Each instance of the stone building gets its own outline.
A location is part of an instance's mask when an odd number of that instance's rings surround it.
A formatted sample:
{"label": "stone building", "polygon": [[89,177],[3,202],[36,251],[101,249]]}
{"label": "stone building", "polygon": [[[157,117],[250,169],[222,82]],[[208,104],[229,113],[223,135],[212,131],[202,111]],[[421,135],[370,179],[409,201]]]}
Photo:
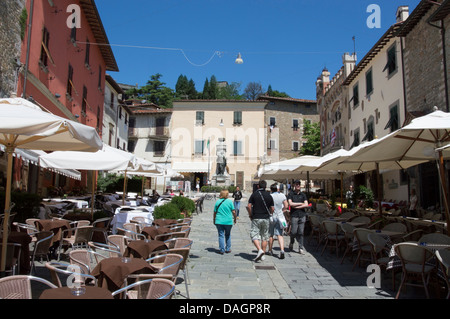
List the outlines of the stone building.
{"label": "stone building", "polygon": [[[428,114],[436,108],[449,113],[449,82],[450,68],[449,64],[450,50],[450,1],[446,0],[428,1],[422,0],[413,11],[397,34],[403,39],[403,57],[405,69],[404,73],[406,108],[406,125],[412,118]],[[420,207],[426,208],[440,204],[441,193],[429,185],[437,185],[439,180],[436,163],[430,162],[407,169],[409,180],[409,189],[416,189]],[[448,166],[446,164],[447,190],[450,177]]]}
{"label": "stone building", "polygon": [[20,64],[19,60],[20,58],[21,47],[22,41],[26,27],[26,21],[27,12],[25,8],[25,0],[17,0],[15,1],[0,1],[0,98],[7,98],[11,97],[11,94],[16,93],[16,88],[18,72]]}
{"label": "stone building", "polygon": [[319,117],[317,110],[316,101],[310,100],[281,97],[262,96],[257,99],[268,102],[265,108],[265,128],[267,132],[266,151],[267,156],[266,160],[272,162],[277,162],[299,156],[300,149],[305,141],[304,136],[303,124],[307,121],[314,123],[319,123]]}

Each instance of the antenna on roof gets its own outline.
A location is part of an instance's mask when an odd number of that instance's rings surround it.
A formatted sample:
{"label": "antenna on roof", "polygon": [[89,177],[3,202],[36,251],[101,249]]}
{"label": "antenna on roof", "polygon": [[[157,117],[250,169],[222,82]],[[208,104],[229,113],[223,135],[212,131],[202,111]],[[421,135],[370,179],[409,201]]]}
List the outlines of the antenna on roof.
{"label": "antenna on roof", "polygon": [[354,48],[353,55],[356,55],[356,51],[355,40],[355,36],[352,37]]}

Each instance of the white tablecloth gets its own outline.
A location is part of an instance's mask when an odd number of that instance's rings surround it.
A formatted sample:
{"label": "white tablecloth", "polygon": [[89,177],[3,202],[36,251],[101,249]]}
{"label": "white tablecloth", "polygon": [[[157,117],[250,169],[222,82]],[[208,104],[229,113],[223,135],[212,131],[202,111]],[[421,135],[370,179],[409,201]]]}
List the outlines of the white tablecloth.
{"label": "white tablecloth", "polygon": [[117,234],[117,228],[122,228],[124,224],[129,222],[134,217],[146,217],[146,222],[151,223],[153,222],[153,207],[149,206],[132,207],[132,210],[121,211],[122,208],[131,208],[128,206],[124,206],[116,209],[115,214],[111,223],[112,225],[112,230],[113,234]]}

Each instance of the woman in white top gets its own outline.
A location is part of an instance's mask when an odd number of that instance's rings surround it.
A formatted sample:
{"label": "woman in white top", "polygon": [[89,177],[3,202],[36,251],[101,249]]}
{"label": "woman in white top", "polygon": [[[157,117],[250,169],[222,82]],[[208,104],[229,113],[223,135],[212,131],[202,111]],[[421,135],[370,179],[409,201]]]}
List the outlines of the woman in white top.
{"label": "woman in white top", "polygon": [[270,221],[269,232],[270,236],[269,241],[269,250],[268,254],[273,256],[273,250],[272,252],[274,236],[277,236],[280,246],[280,259],[284,259],[284,245],[283,230],[286,225],[286,220],[284,214],[288,209],[288,204],[286,196],[282,193],[280,193],[277,184],[272,184],[270,188],[271,190],[271,195],[274,201],[274,211]]}
{"label": "woman in white top", "polygon": [[410,204],[409,210],[410,212],[410,216],[413,217],[417,217],[417,213],[416,209],[417,207],[417,203],[418,199],[417,198],[415,189],[411,189]]}

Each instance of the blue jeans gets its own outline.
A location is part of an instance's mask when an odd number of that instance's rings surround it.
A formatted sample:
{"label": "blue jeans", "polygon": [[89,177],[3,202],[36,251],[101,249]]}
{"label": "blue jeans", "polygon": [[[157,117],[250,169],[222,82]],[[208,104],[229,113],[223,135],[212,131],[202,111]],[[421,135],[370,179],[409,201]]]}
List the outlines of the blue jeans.
{"label": "blue jeans", "polygon": [[240,201],[234,201],[235,210],[236,212],[236,216],[239,217],[240,203]]}
{"label": "blue jeans", "polygon": [[216,227],[218,231],[219,248],[221,252],[230,251],[231,251],[231,233],[232,225],[224,225],[216,224]]}

